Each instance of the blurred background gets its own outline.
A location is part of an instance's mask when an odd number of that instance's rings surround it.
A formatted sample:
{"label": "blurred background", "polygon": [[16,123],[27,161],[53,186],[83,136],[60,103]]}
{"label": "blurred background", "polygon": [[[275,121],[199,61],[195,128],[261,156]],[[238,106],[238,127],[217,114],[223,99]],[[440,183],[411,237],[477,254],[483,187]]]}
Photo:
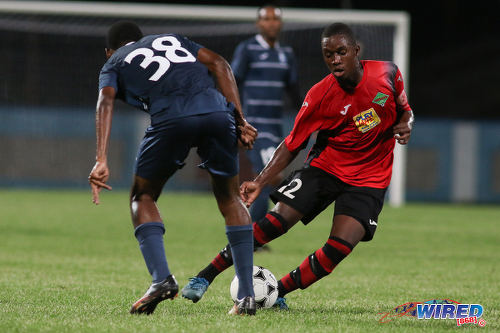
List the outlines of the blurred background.
{"label": "blurred background", "polygon": [[[498,79],[500,72],[500,27],[495,13],[500,9],[500,1],[477,1],[473,4],[463,1],[343,1],[278,1],[273,3],[282,7],[284,24],[281,43],[292,46],[298,58],[302,94],[329,73],[322,61],[319,44],[320,34],[326,23],[314,20],[314,12],[331,13],[332,18],[359,16],[359,21],[349,21],[362,44],[363,59],[395,60],[396,36],[400,28],[393,22],[378,20],[383,17],[407,17],[407,27],[402,47],[406,48],[405,66],[401,67],[409,93],[410,103],[417,117],[411,143],[407,146],[404,170],[405,200],[412,201],[469,202],[488,203],[500,202],[500,99]],[[150,8],[149,14],[130,13],[121,15],[100,13],[98,2],[78,2],[84,13],[60,10],[71,1],[2,1],[0,5],[0,64],[0,186],[7,188],[86,188],[88,174],[94,163],[95,151],[94,113],[97,94],[97,78],[104,61],[105,34],[110,24],[124,18],[135,20],[146,34],[168,32],[180,33],[219,53],[230,61],[236,44],[256,33],[254,22],[257,7],[267,2],[239,1],[237,6],[228,6],[227,1],[149,1],[141,5]],[[110,151],[111,185],[117,188],[128,188],[132,177],[132,167],[138,143],[147,124],[146,115],[118,103],[114,119]],[[197,157],[191,153],[187,165],[167,186],[167,190],[209,190],[206,173],[196,168]],[[291,128],[296,111],[290,107],[283,120],[286,127]],[[117,10],[134,2],[121,1],[101,3]],[[217,13],[210,18],[197,17],[201,10]],[[304,20],[288,18],[303,13]],[[166,11],[173,15],[158,15]]]}

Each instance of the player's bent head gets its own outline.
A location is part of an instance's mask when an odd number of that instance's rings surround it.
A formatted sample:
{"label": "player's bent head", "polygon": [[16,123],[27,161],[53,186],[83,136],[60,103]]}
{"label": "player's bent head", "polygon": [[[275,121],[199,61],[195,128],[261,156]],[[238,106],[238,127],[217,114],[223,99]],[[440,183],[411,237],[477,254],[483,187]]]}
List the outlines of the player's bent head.
{"label": "player's bent head", "polygon": [[113,24],[108,31],[107,40],[107,44],[108,48],[112,50],[116,50],[120,47],[130,42],[134,42],[140,40],[143,36],[142,32],[138,26],[134,23],[129,21],[120,21]]}
{"label": "player's bent head", "polygon": [[325,28],[322,33],[321,38],[322,42],[325,38],[329,38],[336,35],[343,35],[346,39],[349,44],[353,46],[357,46],[357,42],[354,34],[352,30],[347,24],[341,23],[333,23]]}

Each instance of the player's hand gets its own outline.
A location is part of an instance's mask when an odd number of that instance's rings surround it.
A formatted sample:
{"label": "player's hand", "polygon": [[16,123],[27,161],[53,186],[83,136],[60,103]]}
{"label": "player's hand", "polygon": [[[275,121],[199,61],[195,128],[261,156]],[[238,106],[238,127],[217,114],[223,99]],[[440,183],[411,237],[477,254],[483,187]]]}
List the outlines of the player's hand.
{"label": "player's hand", "polygon": [[238,134],[240,142],[242,143],[244,147],[248,149],[252,149],[254,143],[257,136],[257,129],[256,129],[245,120],[243,118],[242,123],[238,124]]}
{"label": "player's hand", "polygon": [[395,138],[399,144],[404,145],[408,143],[410,139],[414,120],[413,113],[412,111],[406,111],[401,118],[399,123],[393,127],[393,133]]}
{"label": "player's hand", "polygon": [[252,203],[253,203],[260,193],[262,189],[261,185],[257,182],[253,181],[244,181],[240,187],[240,196],[242,200],[248,208]]}
{"label": "player's hand", "polygon": [[92,191],[92,198],[93,203],[97,205],[100,203],[99,198],[99,194],[102,188],[104,188],[108,190],[112,190],[111,186],[107,185],[106,183],[109,177],[109,169],[106,162],[101,162],[97,161],[92,170],[88,178]]}

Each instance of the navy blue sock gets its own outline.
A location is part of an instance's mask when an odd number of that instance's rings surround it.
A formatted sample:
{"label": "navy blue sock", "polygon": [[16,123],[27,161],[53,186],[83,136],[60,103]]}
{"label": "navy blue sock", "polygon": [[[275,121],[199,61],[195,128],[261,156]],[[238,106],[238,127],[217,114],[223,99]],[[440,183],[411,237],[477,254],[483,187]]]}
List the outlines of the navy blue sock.
{"label": "navy blue sock", "polygon": [[163,235],[165,232],[164,224],[160,222],[150,222],[139,225],[135,230],[135,236],[139,243],[140,249],[143,255],[148,270],[152,277],[153,283],[159,282],[163,280],[171,274],[169,270],[164,249],[163,239]]}
{"label": "navy blue sock", "polygon": [[239,288],[237,298],[241,299],[247,296],[254,296],[252,273],[253,271],[253,230],[252,225],[243,225],[241,226],[226,226],[226,233],[231,249],[236,274],[239,280]]}
{"label": "navy blue sock", "polygon": [[260,194],[257,198],[252,204],[250,208],[250,212],[251,218],[253,222],[258,221],[259,221],[265,217],[268,212],[269,206],[269,196],[271,192],[271,187],[269,186],[265,186],[262,190]]}

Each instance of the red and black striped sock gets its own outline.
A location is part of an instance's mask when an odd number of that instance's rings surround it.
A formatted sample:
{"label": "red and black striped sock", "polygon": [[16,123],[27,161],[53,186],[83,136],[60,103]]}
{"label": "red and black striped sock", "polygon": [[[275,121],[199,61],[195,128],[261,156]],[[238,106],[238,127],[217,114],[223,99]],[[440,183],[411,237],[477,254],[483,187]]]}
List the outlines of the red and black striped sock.
{"label": "red and black striped sock", "polygon": [[337,237],[331,236],[323,247],[319,249],[305,259],[299,267],[292,271],[281,279],[278,284],[279,296],[282,297],[286,294],[298,288],[302,289],[306,288],[323,277],[331,273],[336,266],[350,253],[352,252],[353,246],[349,243]]}
{"label": "red and black striped sock", "polygon": [[197,277],[202,277],[206,279],[210,283],[222,272],[233,265],[232,255],[230,245],[229,247],[229,243],[225,248],[220,251],[218,255],[214,258],[208,266],[198,273]]}

